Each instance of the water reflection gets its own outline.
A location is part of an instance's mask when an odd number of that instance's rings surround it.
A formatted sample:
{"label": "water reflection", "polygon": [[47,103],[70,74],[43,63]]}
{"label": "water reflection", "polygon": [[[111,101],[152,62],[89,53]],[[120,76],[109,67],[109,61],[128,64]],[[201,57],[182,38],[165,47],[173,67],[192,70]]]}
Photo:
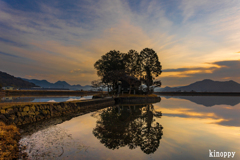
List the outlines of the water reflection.
{"label": "water reflection", "polygon": [[[31,127],[21,128],[24,132],[21,142],[27,146],[27,152],[31,159],[112,159],[116,160],[121,159],[141,159],[145,160],[154,159],[164,159],[173,160],[178,159],[182,160],[189,159],[209,159],[209,149],[219,151],[227,151],[236,152],[235,159],[240,159],[239,155],[240,147],[240,132],[239,128],[240,120],[239,116],[240,110],[240,104],[234,106],[226,105],[219,105],[211,107],[206,107],[196,104],[184,99],[174,98],[167,99],[163,97],[160,103],[156,103],[152,105],[145,105],[137,106],[129,105],[108,107],[91,113],[79,116],[52,119],[41,124],[37,123]],[[163,130],[162,126],[164,126],[164,137]]]}
{"label": "water reflection", "polygon": [[[175,97],[167,98],[168,100],[163,99],[162,103],[161,101],[161,106],[158,105],[164,113],[164,116],[179,117],[191,119],[194,118],[207,119],[211,119],[215,122],[210,122],[217,124],[225,126],[234,126],[239,127],[240,125],[240,119],[239,115],[240,111],[240,104],[235,104],[239,101],[240,101],[239,97],[233,97],[215,96],[211,97],[203,96],[183,96],[181,97]],[[186,101],[181,99],[188,99],[190,101]],[[195,103],[188,102],[191,101],[197,102]],[[201,106],[204,104],[205,107]],[[212,107],[207,107],[207,106],[211,106]]]}
{"label": "water reflection", "polygon": [[134,148],[140,147],[143,152],[147,154],[150,154],[155,152],[159,146],[163,133],[162,131],[163,127],[155,120],[163,115],[161,113],[154,110],[154,106],[151,104],[148,105],[132,106],[117,106],[108,108],[104,110],[99,114],[98,119],[96,123],[96,127],[93,129],[93,133],[96,138],[99,139],[102,144],[106,147],[112,150],[127,146],[131,149],[136,149]]}
{"label": "water reflection", "polygon": [[[217,105],[227,105],[234,106],[240,103],[240,99],[239,96],[174,96],[174,98],[177,98],[184,99],[188,100],[197,104],[204,105],[206,107],[211,107]],[[173,97],[165,96],[165,98],[171,98]]]}

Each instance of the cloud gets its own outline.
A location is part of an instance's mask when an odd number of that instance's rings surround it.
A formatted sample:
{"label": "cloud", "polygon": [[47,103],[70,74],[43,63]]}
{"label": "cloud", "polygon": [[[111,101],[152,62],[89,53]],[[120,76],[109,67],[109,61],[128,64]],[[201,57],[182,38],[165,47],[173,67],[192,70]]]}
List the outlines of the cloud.
{"label": "cloud", "polygon": [[[202,80],[205,79],[209,79],[221,81],[222,80],[233,80],[237,82],[240,82],[239,69],[240,71],[240,60],[233,60],[229,61],[219,61],[211,63],[213,65],[217,65],[217,67],[201,68],[185,68],[169,69],[165,71],[174,72],[178,72],[178,74],[168,76],[164,76],[164,75],[160,78],[162,82],[163,86],[172,86],[187,85],[196,81]],[[196,73],[187,72],[192,71],[196,70],[200,71]],[[206,72],[206,70],[212,71],[210,72]]]}
{"label": "cloud", "polygon": [[[87,84],[94,79],[97,79],[93,65],[102,55],[113,49],[125,52],[131,49],[139,51],[146,47],[153,48],[158,54],[163,68],[178,68],[176,69],[165,69],[163,73],[174,76],[175,72],[185,72],[185,76],[191,76],[190,72],[210,72],[218,68],[207,68],[203,64],[206,62],[212,62],[236,59],[240,59],[240,55],[236,55],[239,45],[239,32],[240,21],[238,17],[240,16],[237,1],[226,2],[224,1],[218,2],[206,1],[196,2],[183,0],[179,1],[164,2],[155,0],[134,2],[118,0],[107,1],[103,0],[97,1],[79,1],[71,0],[67,2],[59,1],[47,1],[43,2],[35,1],[28,3],[23,2],[15,5],[7,1],[0,0],[0,52],[6,54],[0,54],[0,68],[4,68],[6,72],[22,77],[26,75],[34,76],[39,79],[46,79],[50,81],[65,80],[72,84],[77,83]],[[19,57],[23,57],[20,62]],[[187,66],[192,66],[190,70]],[[175,83],[179,83],[177,79]]]}
{"label": "cloud", "polygon": [[[160,104],[164,116],[176,117],[189,118],[212,119],[215,121],[211,123],[213,123],[225,126],[232,126],[239,127],[240,125],[240,121],[239,114],[240,104],[238,103],[233,106],[229,104],[218,104],[223,101],[221,100],[223,99],[228,100],[225,102],[229,103],[233,103],[239,101],[237,97],[210,97],[212,98],[197,96],[193,98],[200,103],[204,99],[208,99],[210,100],[211,98],[215,99],[215,102],[218,102],[217,104],[211,107],[204,107],[200,104],[188,101],[183,101],[181,96],[181,98],[180,99],[176,97],[170,99],[172,100],[165,101],[167,100],[162,100]],[[230,101],[234,101],[235,102],[230,102]],[[176,107],[176,103],[178,104]],[[184,96],[183,99],[185,98]]]}
{"label": "cloud", "polygon": [[21,57],[7,53],[1,52],[0,53],[1,54],[5,56],[9,56],[17,58],[21,58]]}
{"label": "cloud", "polygon": [[70,73],[82,72],[81,71],[81,69],[73,69],[75,70],[71,70]]}
{"label": "cloud", "polygon": [[195,67],[191,68],[184,68],[170,69],[165,69],[161,71],[166,72],[179,72],[194,71],[199,71],[199,70],[203,72],[204,71],[209,70],[213,70],[217,68],[218,67],[208,67],[210,68],[199,67],[193,68]]}
{"label": "cloud", "polygon": [[91,74],[95,73],[95,71],[93,70],[87,70],[77,69],[73,69],[75,70],[71,70],[70,73],[78,73]]}

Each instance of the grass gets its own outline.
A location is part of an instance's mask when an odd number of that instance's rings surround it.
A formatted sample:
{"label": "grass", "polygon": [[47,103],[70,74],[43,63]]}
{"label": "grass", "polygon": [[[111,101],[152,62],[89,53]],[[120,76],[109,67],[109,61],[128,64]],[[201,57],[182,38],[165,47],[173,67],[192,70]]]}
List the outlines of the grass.
{"label": "grass", "polygon": [[12,159],[18,159],[19,155],[19,147],[18,142],[20,139],[20,135],[19,130],[16,126],[12,125],[6,125],[2,122],[0,122],[0,158],[1,160]]}

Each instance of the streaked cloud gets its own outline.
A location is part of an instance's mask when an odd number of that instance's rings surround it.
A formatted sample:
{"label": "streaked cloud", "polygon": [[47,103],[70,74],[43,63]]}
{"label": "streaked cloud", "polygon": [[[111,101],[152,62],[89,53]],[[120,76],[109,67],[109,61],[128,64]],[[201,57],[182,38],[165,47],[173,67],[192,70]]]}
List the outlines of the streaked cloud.
{"label": "streaked cloud", "polygon": [[[93,80],[98,78],[93,67],[94,62],[99,59],[102,55],[113,49],[126,52],[132,48],[140,52],[145,47],[153,48],[158,54],[164,70],[162,77],[164,78],[177,76],[177,72],[181,72],[185,71],[185,77],[194,73],[198,74],[202,73],[215,71],[218,64],[207,64],[204,62],[212,62],[240,59],[240,55],[236,54],[239,49],[240,36],[239,26],[240,6],[239,1],[235,0],[231,1],[205,1],[174,0],[166,2],[162,0],[138,1],[106,0],[95,1],[91,0],[75,1],[76,0],[64,1],[28,1],[12,3],[12,1],[0,0],[0,52],[6,54],[0,54],[0,66],[1,70],[19,77],[32,76],[38,79],[46,79],[52,82],[59,80],[64,80],[72,84],[80,83],[83,84],[88,84]],[[174,84],[180,84],[177,80]],[[19,61],[19,57],[24,57],[20,60]]]}
{"label": "streaked cloud", "polygon": [[70,73],[82,72],[81,71],[81,69],[73,69],[75,70],[71,70]]}
{"label": "streaked cloud", "polygon": [[13,57],[17,58],[21,58],[21,57],[14,55],[2,52],[0,52],[1,55]]}
{"label": "streaked cloud", "polygon": [[[206,79],[210,79],[220,81],[233,80],[239,83],[240,79],[239,74],[235,74],[240,70],[240,60],[234,60],[230,61],[221,61],[210,63],[213,65],[217,65],[217,67],[201,68],[181,68],[165,70],[168,72],[178,72],[174,74],[176,75],[164,76],[160,78],[164,85],[165,86],[170,86],[187,85],[196,81]],[[196,73],[190,73],[188,72],[193,70],[193,71],[196,70],[200,71]],[[206,71],[210,71],[211,72],[206,72]]]}
{"label": "streaked cloud", "polygon": [[86,70],[78,69],[74,69],[70,71],[70,73],[74,73],[77,74],[81,73],[88,74],[92,74],[96,72],[93,70]]}
{"label": "streaked cloud", "polygon": [[193,68],[195,67],[191,68],[184,68],[170,69],[166,69],[162,71],[165,72],[181,72],[192,71],[196,71],[194,70],[199,71],[199,70],[202,71],[209,70],[213,70],[217,68],[218,67],[213,67],[207,68],[199,67]]}

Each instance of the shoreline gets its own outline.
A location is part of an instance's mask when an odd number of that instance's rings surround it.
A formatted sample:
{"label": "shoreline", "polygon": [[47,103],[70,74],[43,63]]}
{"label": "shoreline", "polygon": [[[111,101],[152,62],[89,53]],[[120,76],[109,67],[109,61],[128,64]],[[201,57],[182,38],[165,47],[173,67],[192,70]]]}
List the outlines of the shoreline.
{"label": "shoreline", "polygon": [[70,115],[80,116],[85,114],[105,108],[116,104],[123,103],[123,104],[130,103],[130,104],[142,102],[151,103],[160,102],[161,98],[156,96],[152,97],[146,97],[145,98],[141,97],[122,97],[94,99],[81,101],[59,102],[26,102],[4,103],[0,104],[0,145],[1,143],[0,150],[0,159],[9,158],[9,156],[15,156],[14,159],[16,156],[20,156],[24,159],[27,155],[24,153],[22,153],[22,150],[18,143],[22,134],[19,130],[20,128],[44,122],[50,122],[56,118],[64,117],[68,120],[68,117],[73,118]]}
{"label": "shoreline", "polygon": [[114,99],[99,99],[97,100],[78,101],[68,102],[58,102],[60,103],[52,102],[45,102],[41,103],[35,102],[36,103],[29,102],[21,103],[13,103],[6,105],[0,106],[0,159],[17,159],[19,158],[26,159],[27,157],[26,153],[23,152],[23,146],[19,146],[19,141],[22,135],[20,128],[31,124],[35,124],[40,123],[46,121],[50,121],[55,118],[62,117],[67,117],[71,115],[71,114],[77,116],[83,115],[115,104]]}
{"label": "shoreline", "polygon": [[52,90],[43,91],[33,90],[7,90],[2,92],[2,94],[4,94],[4,96],[69,96],[73,95],[71,96],[81,95],[79,96],[84,95],[91,95],[96,94],[101,92],[93,91],[75,91],[69,90],[65,91],[64,89],[64,91]]}
{"label": "shoreline", "polygon": [[240,92],[154,92],[154,94],[159,95],[174,96],[240,96]]}

